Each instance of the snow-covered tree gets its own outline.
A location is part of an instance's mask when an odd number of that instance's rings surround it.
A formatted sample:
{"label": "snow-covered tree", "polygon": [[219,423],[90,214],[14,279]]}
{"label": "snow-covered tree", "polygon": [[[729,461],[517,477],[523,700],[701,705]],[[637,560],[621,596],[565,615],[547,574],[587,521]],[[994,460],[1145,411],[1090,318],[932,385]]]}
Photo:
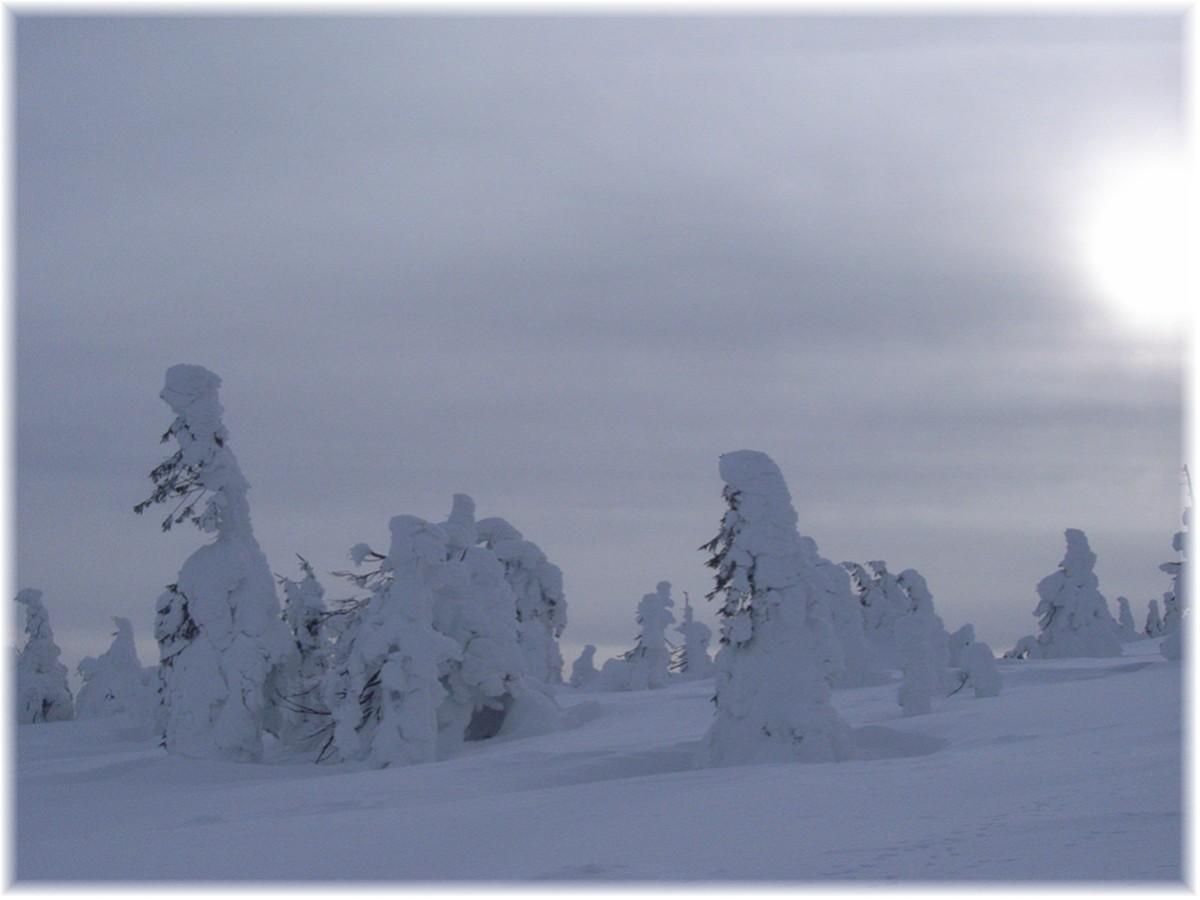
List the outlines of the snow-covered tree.
{"label": "snow-covered tree", "polygon": [[1119,596],[1116,601],[1119,609],[1117,620],[1118,634],[1118,642],[1125,643],[1139,639],[1143,636],[1138,632],[1131,610],[1130,604],[1127,598],[1123,596]]}
{"label": "snow-covered tree", "polygon": [[556,711],[545,684],[527,676],[517,629],[516,598],[497,555],[480,544],[471,497],[457,493],[449,518],[438,526],[409,515],[392,519],[392,547],[386,556],[361,543],[350,551],[356,565],[368,560],[379,563],[376,571],[348,576],[357,586],[371,589],[371,597],[350,603],[322,694],[335,719],[333,742],[320,758],[369,759],[379,765],[447,758],[463,742],[493,737],[513,716],[527,724]]}
{"label": "snow-covered tree", "polygon": [[1172,546],[1179,555],[1178,559],[1161,565],[1160,569],[1172,577],[1171,587],[1164,595],[1164,615],[1162,621],[1162,630],[1165,636],[1160,648],[1162,655],[1168,659],[1176,660],[1181,658],[1184,632],[1184,619],[1188,614],[1188,600],[1187,596],[1189,536],[1188,530],[1190,525],[1191,507],[1187,507],[1183,514],[1184,529],[1174,535]]}
{"label": "snow-covered tree", "polygon": [[563,660],[558,642],[567,624],[567,606],[563,590],[563,575],[561,569],[549,561],[537,545],[525,539],[518,530],[502,518],[490,517],[477,522],[477,539],[503,563],[505,577],[515,594],[519,644],[524,655],[528,675],[547,684],[562,683]]}
{"label": "snow-covered tree", "polygon": [[25,642],[18,655],[16,669],[17,720],[21,724],[64,721],[74,718],[73,699],[67,682],[68,670],[58,659],[62,652],[55,642],[46,607],[42,603],[42,591],[29,588],[20,591],[15,600],[25,608]]}
{"label": "snow-covered tree", "polygon": [[715,570],[715,586],[709,599],[723,594],[721,646],[716,658],[716,716],[704,742],[707,764],[726,765],[764,761],[831,761],[853,757],[856,751],[852,733],[831,702],[831,681],[842,668],[841,651],[832,624],[827,594],[811,587],[817,581],[797,530],[797,517],[781,471],[767,455],[757,451],[738,451],[721,455],[719,467],[727,506],[718,535],[704,548],[712,554],[708,565]]}
{"label": "snow-covered tree", "polygon": [[667,628],[676,621],[670,609],[674,606],[670,582],[662,581],[657,584],[655,592],[644,595],[638,606],[637,621],[641,629],[634,648],[626,655],[629,666],[628,690],[641,690],[665,687],[670,679],[671,650],[666,637]]}
{"label": "snow-covered tree", "polygon": [[672,671],[685,680],[693,680],[712,677],[715,670],[708,651],[712,636],[711,629],[704,623],[696,620],[686,591],[683,596],[685,600],[681,621],[675,630],[681,635],[682,640],[672,660]]}
{"label": "snow-covered tree", "polygon": [[165,714],[164,745],[169,752],[187,756],[253,761],[262,759],[264,730],[277,734],[280,728],[279,679],[295,647],[283,621],[270,569],[252,531],[246,494],[249,487],[229,447],[218,396],[219,377],[201,366],[177,365],[167,370],[165,387],[160,395],[177,416],[162,440],[176,439],[179,449],[151,473],[154,491],[134,509],[139,513],[155,503],[177,502],[163,523],[164,530],[187,520],[217,538],[199,549],[184,563],[177,579],[157,600],[155,635],[160,647],[161,697]]}
{"label": "snow-covered tree", "polygon": [[[440,679],[447,665],[462,658],[459,644],[433,629],[436,574],[446,559],[447,535],[443,529],[412,516],[397,516],[390,521],[391,545],[386,557],[374,553],[380,564],[373,576],[356,576],[372,586],[372,595],[351,612],[352,620],[339,640],[336,659],[327,671],[322,690],[324,704],[332,713],[333,728],[321,757],[345,760],[367,760],[378,766],[435,761],[438,757],[439,709],[448,694]],[[355,561],[361,563],[366,553],[357,553]]]}
{"label": "snow-covered tree", "polygon": [[986,643],[973,641],[963,646],[962,661],[966,677],[966,684],[973,687],[977,698],[1000,696],[1001,680],[992,650]]}
{"label": "snow-covered tree", "polygon": [[153,718],[156,699],[154,685],[146,678],[147,671],[138,658],[131,622],[126,618],[112,617],[116,630],[110,649],[98,657],[87,656],[78,664],[77,671],[83,682],[75,701],[76,717],[80,719],[118,717],[124,720],[125,726],[141,734],[149,735],[153,730]]}
{"label": "snow-covered tree", "polygon": [[935,695],[943,696],[953,688],[950,670],[950,637],[940,617],[935,610],[932,596],[923,577],[915,569],[906,569],[897,578],[897,582],[908,596],[910,604],[910,614],[922,617],[927,621],[925,633],[929,642],[929,656],[933,669]]}
{"label": "snow-covered tree", "polygon": [[296,650],[283,680],[284,742],[290,749],[302,753],[317,751],[325,739],[322,734],[329,724],[329,711],[324,704],[321,688],[328,664],[331,645],[325,625],[330,616],[324,600],[324,589],[305,557],[298,556],[303,577],[298,581],[282,576],[278,576],[284,595],[283,618],[291,632]]}
{"label": "snow-covered tree", "polygon": [[588,644],[583,647],[581,654],[573,663],[571,676],[569,682],[572,687],[585,688],[594,683],[599,678],[599,673],[595,666],[594,658],[597,648],[592,644]]}
{"label": "snow-covered tree", "polygon": [[801,535],[800,545],[807,564],[802,570],[809,581],[808,590],[824,594],[833,630],[839,645],[842,663],[841,669],[834,673],[832,683],[835,688],[843,688],[885,684],[891,680],[880,664],[878,651],[866,635],[864,609],[852,584],[851,576],[844,566],[835,564],[821,556],[814,539]]}
{"label": "snow-covered tree", "polygon": [[974,627],[969,622],[950,635],[948,644],[949,654],[949,664],[953,667],[963,667],[963,651],[966,646],[975,641]]}
{"label": "snow-covered tree", "polygon": [[894,628],[896,622],[910,611],[912,601],[883,561],[878,560],[869,562],[864,566],[850,562],[841,564],[849,573],[863,611],[864,621],[864,633],[873,646],[880,667],[896,669],[901,667],[900,654],[897,649]]}
{"label": "snow-covered tree", "polygon": [[1041,632],[1037,640],[1040,658],[1081,657],[1109,657],[1122,655],[1117,636],[1118,628],[1098,587],[1098,580],[1093,570],[1096,560],[1083,531],[1069,528],[1065,533],[1067,544],[1066,553],[1056,572],[1041,580],[1037,587],[1040,601],[1033,614],[1039,617]]}
{"label": "snow-covered tree", "polygon": [[442,526],[447,536],[445,562],[438,572],[434,608],[434,627],[461,647],[461,664],[451,666],[443,680],[451,694],[442,709],[442,723],[448,750],[457,739],[476,740],[494,736],[518,695],[529,692],[532,686],[526,676],[525,657],[518,641],[517,599],[505,576],[505,568],[493,552],[479,545],[472,498],[464,494],[454,494],[451,515]]}
{"label": "snow-covered tree", "polygon": [[1037,637],[1033,635],[1026,635],[1019,639],[1014,648],[1004,654],[1004,658],[1009,659],[1035,659],[1040,658],[1040,645],[1038,644]]}
{"label": "snow-covered tree", "polygon": [[1149,602],[1148,607],[1148,612],[1144,630],[1145,635],[1150,638],[1163,636],[1164,632],[1158,601],[1152,598]]}
{"label": "snow-covered tree", "polygon": [[904,717],[931,713],[933,696],[938,692],[938,673],[933,655],[932,619],[914,611],[895,621],[894,636],[901,663],[902,679],[898,689],[898,698]]}

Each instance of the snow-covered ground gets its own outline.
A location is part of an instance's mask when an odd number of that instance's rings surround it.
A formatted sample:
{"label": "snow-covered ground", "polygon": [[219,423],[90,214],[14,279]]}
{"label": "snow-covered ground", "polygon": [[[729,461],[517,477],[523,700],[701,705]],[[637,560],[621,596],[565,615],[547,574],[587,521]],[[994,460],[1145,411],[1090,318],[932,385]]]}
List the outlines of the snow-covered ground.
{"label": "snow-covered ground", "polygon": [[14,814],[16,880],[330,880],[495,883],[667,880],[804,882],[935,882],[1048,881],[1179,883],[1183,876],[1181,666],[1158,655],[1158,641],[1140,641],[1115,658],[1000,662],[1003,694],[977,700],[968,689],[936,702],[932,714],[902,719],[894,685],[834,691],[834,703],[855,731],[861,758],[845,762],[696,768],[699,741],[712,720],[711,679],[630,693],[584,693],[560,687],[563,727],[552,733],[479,742],[449,761],[377,770],[356,765],[234,764],[169,757],[151,741],[122,741],[100,720],[18,726]]}

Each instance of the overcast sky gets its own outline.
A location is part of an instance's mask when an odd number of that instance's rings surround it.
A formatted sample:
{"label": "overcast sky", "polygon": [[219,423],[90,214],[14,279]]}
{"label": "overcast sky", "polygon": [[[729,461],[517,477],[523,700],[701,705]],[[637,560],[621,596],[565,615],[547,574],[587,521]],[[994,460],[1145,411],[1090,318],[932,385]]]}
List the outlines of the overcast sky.
{"label": "overcast sky", "polygon": [[16,17],[15,585],[41,588],[68,667],[108,647],[112,614],[131,618],[146,663],[153,662],[154,599],[205,536],[190,527],[161,534],[158,515],[131,512],[152,488],[147,473],[174,449],[157,443],[173,417],[158,395],[168,365],[197,362],[220,374],[231,444],[249,482],[254,529],[275,572],[297,577],[296,552],[313,562],[333,599],[354,592],[327,572],[349,567],[348,548],[361,541],[385,550],[392,515],[444,519],[456,491],[472,495],[479,516],[505,516],[564,570],[570,623],[563,639],[568,665],[583,643],[601,644],[600,658],[633,645],[637,601],[663,579],[704,607],[712,579],[697,548],[715,534],[724,508],[716,459],[726,450],[762,449],[782,467],[805,533],[828,558],[919,569],[951,631],[967,622],[999,652],[1036,628],[1034,585],[1063,559],[1065,527],[1087,531],[1108,600],[1127,594],[1141,623],[1150,597],[1161,597],[1180,511],[1183,342],[1129,328],[1101,303],[1077,241],[1100,172],[1139,152],[1177,149],[1182,133],[1182,18],[823,17],[798,14],[740,19],[644,17],[90,18]]}

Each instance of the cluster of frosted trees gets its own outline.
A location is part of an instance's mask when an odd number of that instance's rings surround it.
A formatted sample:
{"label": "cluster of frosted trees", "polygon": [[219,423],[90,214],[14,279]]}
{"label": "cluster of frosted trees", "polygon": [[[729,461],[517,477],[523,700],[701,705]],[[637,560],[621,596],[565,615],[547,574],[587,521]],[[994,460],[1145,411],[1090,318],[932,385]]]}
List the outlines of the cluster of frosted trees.
{"label": "cluster of frosted trees", "polygon": [[1117,597],[1118,617],[1113,617],[1094,570],[1096,559],[1083,530],[1066,529],[1066,553],[1057,570],[1037,584],[1039,602],[1034,611],[1039,620],[1039,635],[1025,635],[1004,657],[1018,659],[1042,659],[1070,657],[1114,657],[1122,654],[1121,644],[1144,637],[1162,638],[1161,654],[1169,659],[1180,659],[1184,615],[1187,608],[1185,568],[1188,547],[1187,532],[1191,508],[1184,511],[1184,530],[1174,534],[1173,545],[1181,560],[1162,564],[1160,569],[1171,576],[1171,586],[1162,599],[1167,615],[1161,617],[1157,601],[1151,599],[1144,632],[1137,631],[1127,597]]}
{"label": "cluster of frosted trees", "polygon": [[[163,438],[176,440],[179,449],[150,474],[155,488],[138,513],[157,503],[175,503],[163,529],[189,521],[215,538],[192,554],[156,603],[155,635],[159,648],[154,700],[132,647],[132,632],[122,620],[112,650],[80,665],[85,682],[77,706],[133,714],[152,720],[168,751],[186,756],[251,761],[262,760],[266,742],[276,741],[285,753],[334,760],[363,760],[379,766],[441,759],[461,742],[494,736],[509,718],[529,723],[553,710],[548,685],[562,680],[558,639],[567,621],[561,572],[513,526],[498,517],[476,522],[471,498],[456,494],[448,520],[435,524],[410,516],[395,516],[386,554],[359,543],[350,553],[357,566],[371,566],[370,572],[342,573],[367,594],[329,608],[312,567],[301,557],[301,580],[280,578],[284,603],[251,528],[245,480],[230,449],[218,397],[219,377],[200,366],[169,368],[161,396],[177,416]],[[17,670],[40,719],[71,717],[71,699],[56,652],[44,649],[50,630],[35,592],[24,592],[31,633]],[[63,688],[61,698],[45,686],[52,679]]]}
{"label": "cluster of frosted trees", "polygon": [[[272,741],[288,756],[386,766],[444,759],[464,742],[487,739],[514,727],[545,727],[557,712],[551,687],[563,681],[559,638],[567,622],[561,571],[503,518],[476,519],[474,501],[458,493],[444,522],[394,516],[386,553],[358,543],[350,552],[357,571],[337,573],[365,594],[330,605],[312,567],[300,557],[301,579],[279,577],[284,603],[251,528],[246,482],[228,445],[216,375],[197,365],[169,368],[161,396],[176,415],[162,441],[176,440],[178,450],[151,473],[154,491],[135,511],[172,502],[163,529],[188,521],[215,537],[190,556],[156,603],[157,666],[140,666],[129,621],[120,618],[110,651],[79,663],[84,686],[73,699],[38,590],[21,591],[27,639],[17,658],[19,721],[44,722],[87,716],[123,717],[132,732],[158,733],[169,753],[256,762]],[[584,690],[649,690],[677,681],[714,677],[716,712],[703,747],[707,765],[784,760],[833,761],[856,756],[855,737],[830,701],[833,689],[887,684],[900,671],[897,700],[905,716],[929,713],[934,700],[971,687],[978,698],[1001,691],[994,656],[969,625],[947,632],[923,577],[911,568],[894,575],[882,561],[834,564],[821,556],[813,539],[801,535],[787,485],[774,461],[758,451],[736,451],[719,458],[726,510],[717,535],[707,545],[721,624],[719,650],[710,658],[711,630],[697,619],[686,593],[678,624],[670,583],[663,581],[637,605],[638,636],[634,648],[596,669],[592,644],[575,662],[569,683]],[[1082,532],[1071,528],[1060,569],[1038,583],[1040,635],[1023,638],[1008,657],[1111,656],[1138,633],[1125,597],[1115,620],[1098,588],[1093,555]],[[1185,529],[1174,537],[1181,560],[1161,566],[1172,578],[1161,617],[1154,602],[1145,634],[1164,637],[1163,654],[1178,659],[1185,598],[1186,514]]]}

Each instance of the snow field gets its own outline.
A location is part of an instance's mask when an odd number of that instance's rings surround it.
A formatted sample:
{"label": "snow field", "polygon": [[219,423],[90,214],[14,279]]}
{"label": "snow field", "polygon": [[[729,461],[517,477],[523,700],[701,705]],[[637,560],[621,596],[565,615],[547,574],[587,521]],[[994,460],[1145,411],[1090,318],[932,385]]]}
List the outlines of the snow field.
{"label": "snow field", "polygon": [[446,761],[374,770],[362,763],[254,765],[168,756],[151,741],[121,741],[98,719],[18,726],[15,813],[16,878],[20,881],[336,881],[488,884],[609,882],[803,882],[860,887],[875,882],[981,883],[994,881],[1177,882],[1182,878],[1181,667],[1159,656],[1157,639],[1127,644],[1123,658],[1001,661],[1002,696],[977,699],[970,689],[934,701],[932,714],[904,717],[896,702],[897,683],[834,691],[833,704],[855,733],[860,758],[834,763],[776,763],[698,769],[702,739],[713,719],[711,679],[640,692],[585,693],[563,686],[556,693],[564,712],[556,732],[508,735],[469,745]]}

